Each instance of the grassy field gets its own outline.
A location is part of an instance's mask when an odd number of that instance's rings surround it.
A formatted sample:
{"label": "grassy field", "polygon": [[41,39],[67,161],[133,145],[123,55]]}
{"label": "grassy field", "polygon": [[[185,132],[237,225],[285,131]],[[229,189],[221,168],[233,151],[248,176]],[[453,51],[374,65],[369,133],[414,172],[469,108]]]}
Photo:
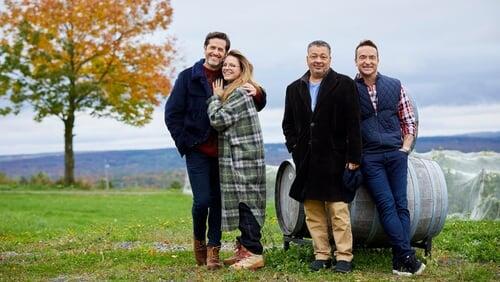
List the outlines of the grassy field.
{"label": "grassy field", "polygon": [[[432,257],[424,258],[428,266],[424,275],[417,278],[402,278],[391,275],[390,249],[355,249],[355,272],[346,275],[336,274],[329,271],[314,273],[308,272],[308,264],[313,259],[311,247],[293,245],[289,251],[282,250],[282,239],[272,204],[268,208],[268,215],[263,233],[266,247],[266,268],[254,272],[223,269],[216,271],[208,271],[204,268],[195,266],[191,251],[192,234],[190,212],[191,198],[176,192],[138,191],[118,192],[88,191],[25,191],[0,189],[0,281],[47,280],[56,281],[132,280],[217,281],[323,281],[327,280],[350,281],[395,280],[461,281],[500,281],[500,221],[483,221],[479,222],[448,220],[443,231],[434,241]],[[237,232],[223,234],[224,246],[230,247]],[[230,255],[229,247],[224,249],[223,258]],[[423,257],[423,251],[418,249],[418,256]]]}

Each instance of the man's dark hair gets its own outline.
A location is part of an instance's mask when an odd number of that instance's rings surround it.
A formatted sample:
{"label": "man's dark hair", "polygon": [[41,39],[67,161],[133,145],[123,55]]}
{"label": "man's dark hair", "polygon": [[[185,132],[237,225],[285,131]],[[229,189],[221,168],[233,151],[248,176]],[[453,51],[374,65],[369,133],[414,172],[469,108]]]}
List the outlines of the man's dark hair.
{"label": "man's dark hair", "polygon": [[307,50],[308,50],[313,46],[322,47],[326,47],[331,55],[331,49],[330,45],[326,42],[322,40],[315,40],[308,44]]}
{"label": "man's dark hair", "polygon": [[355,50],[355,59],[357,59],[357,50],[361,47],[365,46],[369,46],[375,48],[375,49],[377,53],[377,57],[379,56],[378,49],[374,42],[370,40],[362,40],[357,46]]}
{"label": "man's dark hair", "polygon": [[208,33],[205,39],[204,46],[205,48],[209,44],[209,40],[215,38],[219,39],[224,40],[226,41],[226,45],[225,49],[226,53],[230,48],[230,42],[229,38],[226,33],[220,32],[211,32],[209,33]]}

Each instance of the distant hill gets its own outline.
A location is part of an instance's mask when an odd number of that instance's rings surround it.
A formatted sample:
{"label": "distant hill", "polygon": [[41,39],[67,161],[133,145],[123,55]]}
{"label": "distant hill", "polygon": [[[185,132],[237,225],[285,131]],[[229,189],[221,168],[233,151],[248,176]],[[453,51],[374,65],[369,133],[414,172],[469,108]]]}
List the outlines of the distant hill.
{"label": "distant hill", "polygon": [[[81,177],[101,175],[104,176],[106,169],[114,174],[124,175],[138,173],[156,172],[170,168],[174,169],[182,166],[182,160],[176,153],[175,149],[159,149],[155,150],[138,150],[116,151],[86,152],[75,152],[75,171],[77,176]],[[64,153],[55,153],[53,154],[40,154],[30,155],[8,156],[0,157],[0,170],[13,177],[31,175],[40,171],[44,172],[53,178],[62,176],[64,171]]]}
{"label": "distant hill", "polygon": [[[150,182],[149,178],[159,178],[164,179],[168,177],[170,172],[175,172],[178,177],[182,177],[185,169],[185,162],[179,155],[176,149],[169,148],[165,149],[115,151],[87,152],[75,152],[75,172],[77,177],[91,180],[102,179],[108,173],[109,178],[117,182],[124,181],[141,184]],[[11,177],[27,177],[42,171],[54,179],[62,177],[64,170],[63,166],[64,160],[64,153],[48,153],[44,154],[0,156],[0,171]],[[417,139],[416,151],[422,153],[433,149],[454,150],[465,152],[491,151],[500,152],[500,132],[438,137],[421,137]],[[291,158],[283,144],[265,144],[266,165],[279,165],[283,160]]]}
{"label": "distant hill", "polygon": [[[75,152],[75,170],[77,177],[85,177],[100,176],[104,177],[106,169],[111,174],[116,177],[145,173],[152,173],[164,171],[184,169],[185,162],[174,148],[168,148],[164,149],[142,150],[105,151],[93,152]],[[57,178],[62,176],[64,171],[64,153],[48,153],[46,154],[18,155],[0,156],[0,171],[12,177],[29,176],[37,173],[43,171],[52,178]],[[266,163],[272,165],[279,165],[281,161],[290,157],[283,144],[266,144]]]}
{"label": "distant hill", "polygon": [[418,137],[415,149],[416,151],[422,153],[433,150],[457,150],[466,153],[470,152],[489,151],[500,152],[500,132],[483,132],[481,133],[475,133],[451,136],[423,137]]}

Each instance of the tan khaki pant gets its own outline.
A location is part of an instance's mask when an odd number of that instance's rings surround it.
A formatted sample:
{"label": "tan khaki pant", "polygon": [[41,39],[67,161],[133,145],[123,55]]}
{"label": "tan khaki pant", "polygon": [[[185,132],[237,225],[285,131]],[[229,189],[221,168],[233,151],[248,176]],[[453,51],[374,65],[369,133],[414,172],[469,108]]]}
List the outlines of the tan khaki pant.
{"label": "tan khaki pant", "polygon": [[318,260],[325,260],[331,258],[331,247],[329,242],[328,229],[328,217],[330,218],[332,226],[332,231],[336,247],[334,254],[337,261],[342,260],[350,262],[353,258],[352,249],[353,244],[350,217],[348,204],[343,202],[328,202],[312,200],[306,200],[304,203],[304,208],[306,219],[306,223],[312,239],[315,257]]}

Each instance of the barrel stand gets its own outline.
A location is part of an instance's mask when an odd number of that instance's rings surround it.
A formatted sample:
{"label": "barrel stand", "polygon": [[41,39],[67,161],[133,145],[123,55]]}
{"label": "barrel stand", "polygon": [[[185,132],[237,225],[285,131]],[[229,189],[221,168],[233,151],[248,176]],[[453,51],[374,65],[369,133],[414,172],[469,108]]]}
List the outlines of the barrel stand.
{"label": "barrel stand", "polygon": [[411,243],[412,246],[424,249],[424,254],[426,257],[430,257],[431,256],[432,244],[432,237],[428,237],[419,242],[417,242]]}
{"label": "barrel stand", "polygon": [[283,243],[283,247],[285,251],[289,249],[290,245],[290,242],[294,242],[296,244],[300,245],[304,245],[311,244],[312,242],[312,240],[305,239],[302,237],[292,236],[284,235],[283,238],[284,242]]}
{"label": "barrel stand", "polygon": [[[312,240],[302,238],[304,237],[296,236],[292,236],[284,235],[283,238],[283,247],[286,252],[290,247],[290,242],[292,242],[299,245],[304,245],[311,244]],[[426,238],[423,240],[419,242],[413,242],[412,241],[411,246],[423,249],[424,250],[424,254],[427,258],[431,256],[432,244],[432,237],[429,238]]]}

